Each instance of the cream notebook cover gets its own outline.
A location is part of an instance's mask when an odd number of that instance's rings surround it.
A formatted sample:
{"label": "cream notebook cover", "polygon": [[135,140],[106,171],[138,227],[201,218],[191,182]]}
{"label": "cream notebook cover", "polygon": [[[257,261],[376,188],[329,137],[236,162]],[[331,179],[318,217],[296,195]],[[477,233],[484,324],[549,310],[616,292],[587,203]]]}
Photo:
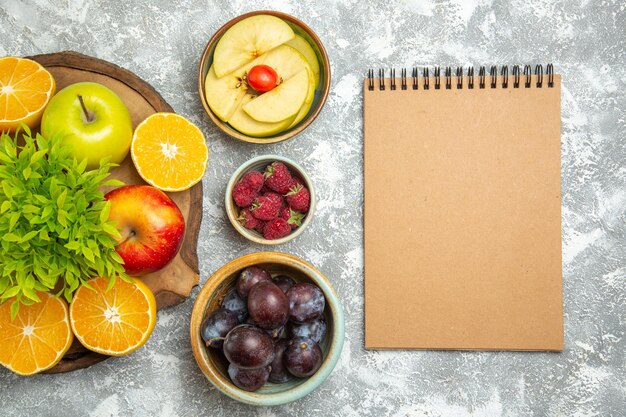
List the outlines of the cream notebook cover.
{"label": "cream notebook cover", "polygon": [[369,75],[364,81],[364,154],[365,346],[374,349],[563,350],[563,334],[561,246],[560,122],[560,78],[549,65],[545,75],[541,66],[521,71],[519,67],[496,69],[454,74],[448,67],[442,75],[436,68],[435,78],[402,71],[400,78]]}

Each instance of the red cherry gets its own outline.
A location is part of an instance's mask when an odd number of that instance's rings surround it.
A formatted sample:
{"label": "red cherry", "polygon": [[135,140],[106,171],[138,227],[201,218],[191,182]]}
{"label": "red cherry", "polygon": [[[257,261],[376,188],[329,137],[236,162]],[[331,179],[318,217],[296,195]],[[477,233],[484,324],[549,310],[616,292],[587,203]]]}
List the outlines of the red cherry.
{"label": "red cherry", "polygon": [[262,93],[272,90],[277,84],[278,76],[275,70],[269,66],[265,65],[256,65],[250,69],[247,75],[247,82],[250,87],[255,90]]}

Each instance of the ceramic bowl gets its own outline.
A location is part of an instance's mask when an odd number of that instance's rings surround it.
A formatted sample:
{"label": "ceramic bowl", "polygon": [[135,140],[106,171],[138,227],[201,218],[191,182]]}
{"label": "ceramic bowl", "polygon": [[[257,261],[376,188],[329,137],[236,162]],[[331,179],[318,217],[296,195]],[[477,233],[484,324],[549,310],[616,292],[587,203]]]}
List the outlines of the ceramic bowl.
{"label": "ceramic bowl", "polygon": [[[225,196],[225,206],[228,217],[234,228],[243,236],[253,242],[268,245],[275,245],[285,243],[299,236],[310,223],[312,219],[316,206],[316,197],[314,188],[311,180],[302,167],[295,162],[287,158],[275,155],[262,155],[249,160],[243,164],[233,173],[227,185]],[[298,176],[303,181],[310,192],[310,206],[307,214],[302,224],[288,235],[282,238],[271,240],[266,239],[257,231],[248,229],[242,226],[238,220],[240,210],[235,203],[232,197],[232,191],[234,186],[246,173],[254,170],[262,172],[266,166],[276,161],[281,161],[287,166],[294,176]]]}
{"label": "ceramic bowl", "polygon": [[[278,142],[289,139],[301,132],[313,122],[320,112],[327,98],[330,87],[331,74],[329,58],[320,39],[312,29],[300,20],[290,15],[276,11],[262,10],[247,13],[237,17],[224,24],[209,40],[202,53],[199,64],[198,75],[198,90],[202,104],[209,117],[219,129],[234,138],[243,141],[252,143],[267,144]],[[314,49],[320,65],[320,78],[310,110],[305,118],[292,128],[272,136],[262,138],[249,136],[239,132],[223,121],[210,109],[205,97],[205,82],[206,76],[213,62],[213,53],[218,42],[224,33],[232,26],[245,18],[261,14],[273,15],[280,18],[289,24],[297,35],[304,37]]]}
{"label": "ceramic bowl", "polygon": [[[190,338],[194,356],[202,372],[216,388],[233,399],[244,403],[261,406],[270,406],[284,404],[302,398],[317,388],[329,375],[339,359],[344,341],[344,321],[343,310],[335,291],[327,278],[318,270],[306,261],[289,254],[273,252],[259,252],[240,257],[228,263],[215,272],[206,282],[200,291],[193,308],[190,327]],[[218,308],[221,300],[234,285],[241,270],[251,265],[258,265],[268,270],[272,275],[285,274],[291,276],[295,281],[313,283],[323,291],[326,299],[325,316],[327,324],[327,335],[320,345],[323,352],[323,361],[319,370],[311,377],[302,379],[296,378],[282,384],[267,383],[257,392],[249,392],[236,387],[229,378],[227,371],[228,364],[221,351],[205,347],[200,334],[201,323],[208,314]]]}

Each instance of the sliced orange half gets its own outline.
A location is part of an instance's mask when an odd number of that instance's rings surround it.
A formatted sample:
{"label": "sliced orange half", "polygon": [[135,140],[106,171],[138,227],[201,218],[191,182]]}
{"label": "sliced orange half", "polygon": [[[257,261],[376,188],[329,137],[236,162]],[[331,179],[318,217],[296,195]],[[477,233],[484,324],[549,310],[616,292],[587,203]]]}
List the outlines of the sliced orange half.
{"label": "sliced orange half", "polygon": [[143,346],[149,338],[156,324],[156,302],[153,293],[142,281],[135,279],[131,283],[118,278],[112,288],[107,291],[109,280],[101,277],[86,282],[91,288],[84,285],[80,286],[74,296],[70,308],[70,321],[72,329],[77,339],[88,349],[98,353],[114,356],[120,356],[128,354]]}
{"label": "sliced orange half", "polygon": [[60,361],[69,348],[73,340],[73,336],[70,328],[68,307],[65,301],[43,292],[38,292],[37,294],[41,302],[30,305],[21,305],[15,319],[11,320],[10,307],[13,300],[7,301],[0,305],[0,364],[20,375],[32,375],[51,368]]}
{"label": "sliced orange half", "polygon": [[57,89],[53,76],[40,64],[30,59],[13,57],[1,57],[0,62],[0,131],[15,131],[23,123],[32,128],[39,124],[45,107]]}
{"label": "sliced orange half", "polygon": [[140,176],[151,185],[165,191],[180,191],[188,189],[201,180],[207,167],[209,153],[204,136],[198,127],[183,117],[174,113],[155,113],[139,124],[135,130],[131,146],[131,157]]}

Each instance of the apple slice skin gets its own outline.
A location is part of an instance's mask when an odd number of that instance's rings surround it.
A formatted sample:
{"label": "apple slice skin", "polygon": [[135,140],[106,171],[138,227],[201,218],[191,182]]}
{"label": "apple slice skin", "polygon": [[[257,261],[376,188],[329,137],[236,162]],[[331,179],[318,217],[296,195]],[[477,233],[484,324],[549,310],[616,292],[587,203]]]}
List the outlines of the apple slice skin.
{"label": "apple slice skin", "polygon": [[270,91],[261,95],[242,106],[243,110],[254,119],[261,122],[274,123],[280,122],[296,115],[304,103],[307,96],[309,81],[309,71],[305,68],[298,73]]}
{"label": "apple slice skin", "polygon": [[320,68],[318,59],[316,54],[314,50],[311,46],[309,42],[300,35],[296,35],[296,36],[285,44],[292,47],[302,54],[310,66],[314,77],[314,88],[317,88],[319,81],[319,70]]}
{"label": "apple slice skin", "polygon": [[292,123],[287,129],[290,129],[296,125],[305,118],[309,111],[313,103],[315,95],[315,91],[316,87],[315,82],[315,76],[309,73],[309,84],[308,88],[307,95],[303,104]]}
{"label": "apple slice skin", "polygon": [[231,117],[228,122],[233,128],[246,135],[254,137],[268,137],[279,133],[287,129],[296,117],[294,116],[278,123],[267,123],[257,121],[248,115],[242,108],[246,104],[252,100],[254,96],[251,94],[246,94],[243,98],[240,104]]}
{"label": "apple slice skin", "polygon": [[220,39],[214,51],[214,59],[215,75],[220,78],[230,73],[272,49],[294,38],[295,34],[290,26],[280,18],[269,15],[255,15],[242,20],[228,29]]}

